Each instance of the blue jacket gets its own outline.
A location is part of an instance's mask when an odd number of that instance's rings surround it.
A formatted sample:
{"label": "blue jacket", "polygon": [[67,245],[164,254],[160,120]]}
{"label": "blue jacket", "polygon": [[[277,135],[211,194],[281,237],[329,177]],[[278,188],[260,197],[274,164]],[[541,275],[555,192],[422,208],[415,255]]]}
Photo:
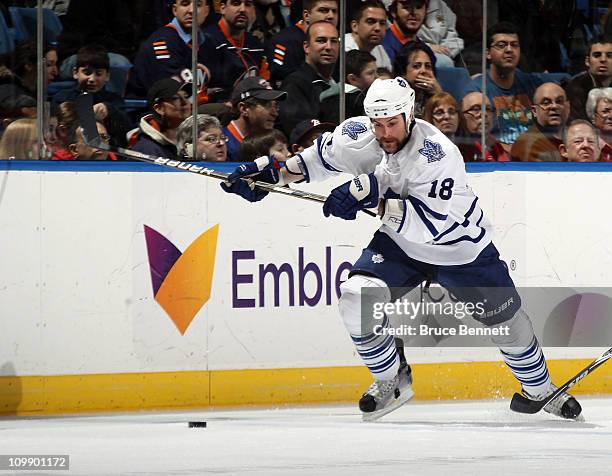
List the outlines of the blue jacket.
{"label": "blue jacket", "polygon": [[169,140],[160,130],[159,125],[152,115],[147,115],[141,119],[140,128],[135,134],[130,137],[130,149],[157,157],[177,158],[177,150],[176,145]]}
{"label": "blue jacket", "polygon": [[305,37],[304,29],[301,22],[295,24],[283,29],[271,38],[266,45],[266,54],[270,65],[271,81],[277,86],[290,74],[296,70],[304,62],[305,56],[303,45]]}
{"label": "blue jacket", "polygon": [[244,34],[242,45],[236,45],[226,29],[224,20],[222,19],[215,25],[210,26],[204,30],[210,39],[203,53],[203,63],[211,70],[211,80],[208,88],[220,88],[224,91],[216,97],[217,101],[224,100],[230,97],[234,84],[241,76],[250,71],[254,75],[258,75],[267,80],[269,79],[269,67],[264,52],[264,48],[261,42],[248,32]]}
{"label": "blue jacket", "polygon": [[[147,40],[142,43],[134,61],[134,67],[132,68],[127,88],[128,92],[139,97],[146,97],[148,89],[158,80],[180,74],[185,69],[192,70],[192,58],[191,37],[190,33],[185,32],[175,18],[172,22],[155,31]],[[205,34],[201,33],[198,37],[200,41],[200,47],[198,51],[198,62],[207,65],[205,60],[204,49],[212,47],[210,41]]]}

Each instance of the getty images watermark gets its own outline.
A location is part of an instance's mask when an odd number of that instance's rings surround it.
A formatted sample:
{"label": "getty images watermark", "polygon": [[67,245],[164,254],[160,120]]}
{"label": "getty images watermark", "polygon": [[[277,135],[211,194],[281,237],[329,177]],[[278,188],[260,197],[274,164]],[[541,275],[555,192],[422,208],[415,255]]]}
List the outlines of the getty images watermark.
{"label": "getty images watermark", "polygon": [[537,338],[542,346],[561,347],[605,347],[612,341],[612,288],[527,287],[465,288],[454,288],[450,291],[437,285],[429,287],[421,286],[413,289],[397,288],[362,288],[361,315],[362,335],[395,336],[403,339],[405,346],[422,347],[440,346],[451,347],[482,347],[495,346],[491,339],[500,336],[513,336],[512,318],[521,309],[530,317]]}
{"label": "getty images watermark", "polygon": [[[476,336],[509,335],[509,326],[505,325],[490,327],[476,327],[466,324],[459,324],[455,326],[440,326],[438,320],[434,326],[431,321],[419,323],[414,322],[422,320],[424,316],[435,316],[460,321],[467,317],[486,315],[485,301],[481,302],[456,302],[450,301],[444,302],[416,301],[407,298],[396,300],[392,302],[372,302],[372,316],[374,320],[382,322],[373,325],[372,332],[377,335],[442,337],[459,336]],[[391,326],[386,325],[385,318],[398,318],[402,321],[408,320],[412,323],[402,323]],[[504,303],[506,308],[512,304],[513,297]]]}

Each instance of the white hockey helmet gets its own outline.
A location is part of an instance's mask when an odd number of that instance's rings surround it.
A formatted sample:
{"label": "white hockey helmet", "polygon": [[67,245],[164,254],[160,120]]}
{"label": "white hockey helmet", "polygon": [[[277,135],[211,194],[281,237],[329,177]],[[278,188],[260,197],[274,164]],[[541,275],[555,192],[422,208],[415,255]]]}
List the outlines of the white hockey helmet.
{"label": "white hockey helmet", "polygon": [[415,99],[415,92],[404,78],[400,77],[392,79],[376,79],[369,88],[364,101],[364,109],[367,116],[371,119],[392,117],[401,114],[405,114],[406,124],[410,124],[410,119],[414,109]]}

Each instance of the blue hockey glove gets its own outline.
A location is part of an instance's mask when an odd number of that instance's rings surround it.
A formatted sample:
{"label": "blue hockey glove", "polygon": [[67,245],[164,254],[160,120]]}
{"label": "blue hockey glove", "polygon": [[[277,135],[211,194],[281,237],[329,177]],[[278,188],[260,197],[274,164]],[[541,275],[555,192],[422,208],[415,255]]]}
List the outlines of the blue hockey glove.
{"label": "blue hockey glove", "polygon": [[379,195],[377,178],[372,174],[363,174],[344,184],[334,189],[330,194],[323,206],[324,215],[328,217],[331,215],[348,220],[354,220],[358,211],[364,209],[376,207],[378,205]]}
{"label": "blue hockey glove", "polygon": [[240,179],[233,183],[221,183],[221,188],[228,193],[233,193],[238,195],[250,202],[256,202],[261,200],[267,196],[269,192],[259,189],[251,182]]}
{"label": "blue hockey glove", "polygon": [[243,180],[248,178],[253,181],[260,181],[273,184],[279,183],[279,172],[280,166],[277,160],[273,157],[264,156],[259,158],[252,162],[244,163],[235,169],[229,176],[227,182],[220,183],[222,188],[226,192],[236,194],[251,202],[256,202],[261,200],[267,196],[269,192],[256,188],[253,183]]}

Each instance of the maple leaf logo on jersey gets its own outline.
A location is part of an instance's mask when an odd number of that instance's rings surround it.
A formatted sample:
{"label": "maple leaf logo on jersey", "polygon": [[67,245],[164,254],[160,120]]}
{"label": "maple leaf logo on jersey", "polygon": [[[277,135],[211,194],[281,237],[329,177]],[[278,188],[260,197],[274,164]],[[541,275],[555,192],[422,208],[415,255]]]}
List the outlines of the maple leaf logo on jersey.
{"label": "maple leaf logo on jersey", "polygon": [[349,121],[344,124],[342,130],[342,135],[348,135],[351,139],[356,140],[361,133],[367,132],[367,128],[363,123],[353,121]]}
{"label": "maple leaf logo on jersey", "polygon": [[376,254],[372,256],[372,262],[376,264],[379,264],[384,262],[384,256],[381,254]]}
{"label": "maple leaf logo on jersey", "polygon": [[428,139],[425,139],[423,148],[419,149],[419,153],[424,156],[428,159],[428,163],[432,163],[441,160],[446,155],[442,148],[440,144],[432,141]]}

